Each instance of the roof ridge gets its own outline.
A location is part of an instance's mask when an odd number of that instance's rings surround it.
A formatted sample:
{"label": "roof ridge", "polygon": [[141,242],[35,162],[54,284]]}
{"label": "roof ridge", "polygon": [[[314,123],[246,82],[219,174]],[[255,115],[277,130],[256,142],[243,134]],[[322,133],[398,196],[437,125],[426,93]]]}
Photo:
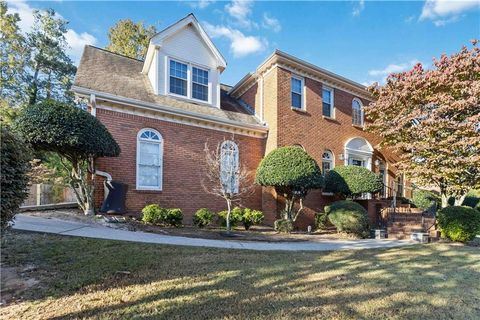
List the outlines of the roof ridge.
{"label": "roof ridge", "polygon": [[110,54],[119,56],[125,58],[126,58],[137,61],[142,62],[144,62],[144,60],[139,59],[130,57],[125,55],[110,51],[106,49],[102,48],[92,45],[86,45],[86,46],[103,51]]}

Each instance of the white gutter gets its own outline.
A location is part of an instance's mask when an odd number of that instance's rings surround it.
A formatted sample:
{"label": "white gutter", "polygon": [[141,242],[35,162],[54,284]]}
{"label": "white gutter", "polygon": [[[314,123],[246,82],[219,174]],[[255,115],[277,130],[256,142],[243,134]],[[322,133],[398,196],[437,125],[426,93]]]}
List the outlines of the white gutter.
{"label": "white gutter", "polygon": [[246,129],[257,132],[264,133],[268,133],[268,127],[260,125],[250,124],[240,122],[231,120],[184,110],[147,102],[135,99],[128,98],[111,94],[98,91],[77,86],[72,86],[71,90],[81,95],[87,95],[85,96],[95,95],[96,99],[101,99],[120,104],[161,112],[172,115],[179,115],[189,119],[201,120],[212,123],[218,123],[241,129]]}

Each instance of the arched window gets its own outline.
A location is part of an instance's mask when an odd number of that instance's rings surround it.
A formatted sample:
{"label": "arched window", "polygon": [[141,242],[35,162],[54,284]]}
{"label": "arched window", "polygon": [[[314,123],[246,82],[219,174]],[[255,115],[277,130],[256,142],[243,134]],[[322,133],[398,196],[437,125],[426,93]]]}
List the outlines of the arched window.
{"label": "arched window", "polygon": [[329,150],[325,150],[322,157],[322,173],[325,174],[329,171],[334,168],[334,162],[333,153]]}
{"label": "arched window", "polygon": [[163,139],[159,132],[153,129],[142,129],[137,136],[137,189],[150,190],[162,190],[163,163]]}
{"label": "arched window", "polygon": [[220,168],[222,185],[225,192],[230,193],[238,193],[239,185],[238,177],[239,163],[239,152],[238,147],[236,143],[232,141],[226,140],[221,144],[220,149]]}
{"label": "arched window", "polygon": [[364,120],[363,107],[362,103],[359,99],[355,98],[352,101],[352,124],[355,125],[359,126],[363,126]]}

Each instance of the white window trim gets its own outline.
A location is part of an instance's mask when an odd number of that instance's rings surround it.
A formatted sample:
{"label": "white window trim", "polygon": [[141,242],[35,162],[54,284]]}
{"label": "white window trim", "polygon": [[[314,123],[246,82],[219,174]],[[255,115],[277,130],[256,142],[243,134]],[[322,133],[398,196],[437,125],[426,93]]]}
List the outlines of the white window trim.
{"label": "white window trim", "polygon": [[[334,96],[334,88],[327,86],[322,83],[322,116],[328,118],[335,119],[336,116],[335,115]],[[323,115],[323,90],[327,90],[330,91],[331,103],[330,108],[330,116],[327,116]]]}
{"label": "white window trim", "polygon": [[[212,87],[211,70],[209,67],[193,63],[191,63],[173,56],[167,56],[166,81],[166,94],[170,96],[177,97],[181,99],[185,99],[198,102],[204,104],[212,105]],[[172,61],[173,61],[188,65],[187,66],[187,95],[185,96],[177,94],[170,92],[170,62]],[[192,69],[193,67],[207,71],[208,75],[208,101],[193,98],[192,93],[193,82]]]}
{"label": "white window trim", "polygon": [[[306,111],[306,96],[305,79],[302,77],[293,74],[292,73],[291,78],[301,81],[301,108],[294,107],[292,102],[292,98],[291,97],[293,92],[292,90],[291,79],[290,82],[290,95],[291,103],[290,103],[292,111],[293,110],[297,110]],[[299,93],[294,92],[297,94]]]}
{"label": "white window trim", "polygon": [[[353,126],[364,127],[364,114],[363,105],[362,101],[358,98],[353,98],[352,101],[351,105],[352,113],[352,124]],[[360,120],[361,124],[359,124],[353,123],[353,105],[354,101],[356,101],[359,103],[360,107]]]}
{"label": "white window trim", "polygon": [[[136,190],[162,191],[163,187],[163,170],[164,172],[163,163],[163,153],[164,141],[162,136],[157,130],[150,128],[143,128],[137,133],[136,154]],[[158,143],[160,146],[159,150],[160,154],[159,159],[160,166],[159,181],[159,186],[157,187],[145,186],[141,186],[139,180],[140,153],[140,143],[141,141],[140,136],[146,131],[150,131],[154,132],[158,135],[160,139]],[[150,142],[155,143],[155,140]]]}
{"label": "white window trim", "polygon": [[[333,152],[329,149],[325,149],[323,153],[322,154],[322,171],[323,169],[323,165],[324,159],[326,163],[327,161],[331,163],[331,167],[330,170],[333,170],[335,167],[335,156]],[[325,160],[323,156],[324,153],[330,153],[331,157],[331,159],[329,160]]]}
{"label": "white window trim", "polygon": [[[191,82],[191,90],[190,94],[192,100],[197,101],[204,103],[211,103],[211,91],[210,70],[207,68],[201,67],[194,64],[190,64],[189,68],[191,69],[191,75],[192,73]],[[203,100],[199,99],[193,97],[193,83],[194,85],[193,76],[193,68],[196,68],[200,70],[208,72],[207,73],[207,86],[206,84],[207,90],[207,100]],[[194,83],[202,86],[206,86],[204,84],[198,83]]]}

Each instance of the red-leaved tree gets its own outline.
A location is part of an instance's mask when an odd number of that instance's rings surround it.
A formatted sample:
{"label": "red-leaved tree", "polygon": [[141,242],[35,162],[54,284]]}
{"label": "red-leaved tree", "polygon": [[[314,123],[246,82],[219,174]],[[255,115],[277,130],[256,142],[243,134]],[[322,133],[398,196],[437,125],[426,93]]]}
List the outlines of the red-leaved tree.
{"label": "red-leaved tree", "polygon": [[367,129],[380,135],[383,139],[382,144],[391,148],[397,152],[400,158],[398,166],[414,183],[421,185],[434,185],[439,189],[442,197],[442,207],[447,206],[448,198],[453,195],[456,205],[460,205],[470,189],[480,187],[480,50],[475,39],[471,48],[464,46],[461,51],[450,56],[445,55],[433,60],[433,67],[427,71],[419,63],[409,71],[389,75],[384,86],[376,84],[369,87],[369,91],[376,97],[375,101],[365,108],[366,115],[371,121]]}

